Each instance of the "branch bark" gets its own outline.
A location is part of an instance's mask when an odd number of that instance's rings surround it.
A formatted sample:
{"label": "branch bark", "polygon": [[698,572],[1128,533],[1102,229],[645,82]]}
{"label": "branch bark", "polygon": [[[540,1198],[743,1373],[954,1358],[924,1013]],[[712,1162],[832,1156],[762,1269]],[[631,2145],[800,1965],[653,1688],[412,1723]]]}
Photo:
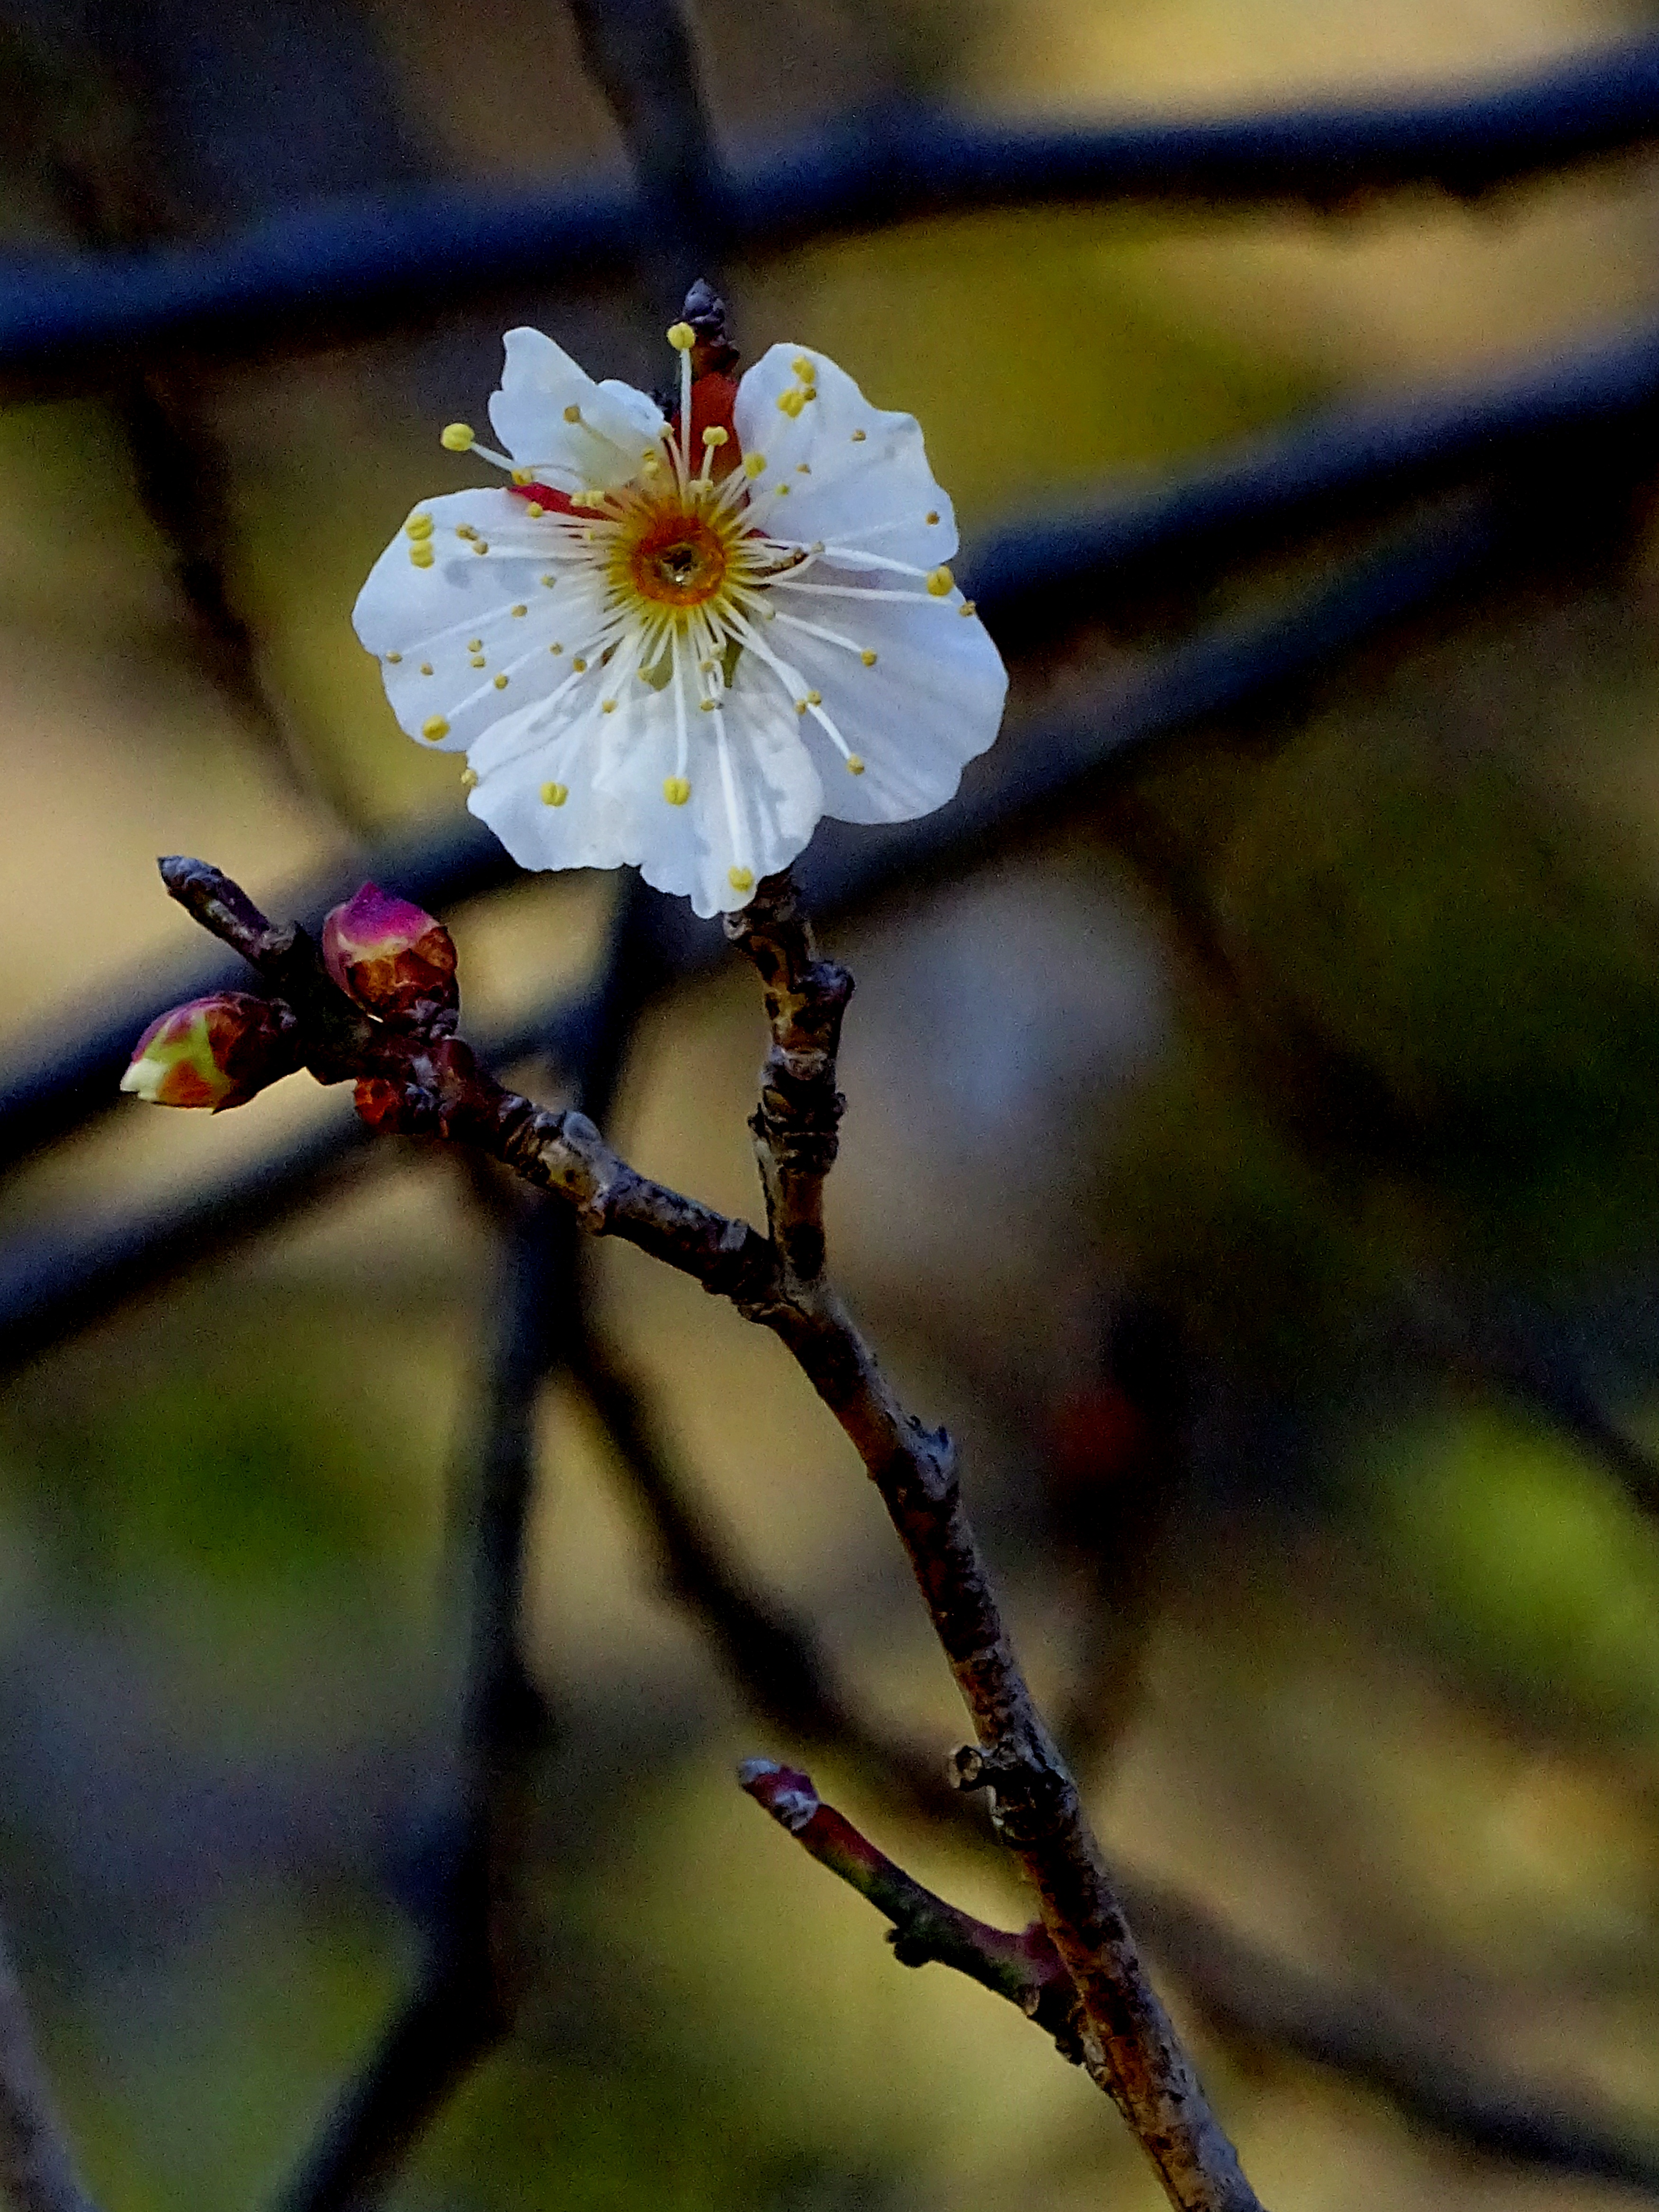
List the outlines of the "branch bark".
{"label": "branch bark", "polygon": [[[1172,2202],[1184,2212],[1259,2212],[1257,2202],[1145,1972],[1070,1775],[1021,1674],[962,1498],[953,1445],[908,1412],[827,1279],[797,1275],[772,1237],[637,1174],[580,1111],[541,1109],[496,1083],[461,1040],[435,1029],[394,1029],[364,1014],[332,984],[303,932],[271,926],[234,884],[203,863],[179,859],[161,864],[167,890],[206,927],[246,957],[295,1018],[301,1060],[323,1082],[356,1079],[358,1112],[378,1129],[471,1145],[569,1204],[589,1234],[617,1236],[690,1276],[780,1337],[860,1454],[903,1544],[975,1729],[977,1745],[957,1756],[962,1785],[992,1791],[998,1826],[1038,1892],[1048,1934],[1078,1988],[1085,2066],[1128,2118]],[[769,978],[773,1051],[786,1056],[806,1037],[814,1040],[803,1075],[802,1136],[820,1139],[823,1085],[833,1084],[833,1008],[845,1005],[846,977],[817,956],[791,884],[775,878],[760,886],[741,935]],[[765,1188],[796,1218],[793,1185],[822,1182],[822,1148],[798,1155],[787,1142],[795,1100],[781,1083],[757,1119],[757,1144],[769,1154]]]}

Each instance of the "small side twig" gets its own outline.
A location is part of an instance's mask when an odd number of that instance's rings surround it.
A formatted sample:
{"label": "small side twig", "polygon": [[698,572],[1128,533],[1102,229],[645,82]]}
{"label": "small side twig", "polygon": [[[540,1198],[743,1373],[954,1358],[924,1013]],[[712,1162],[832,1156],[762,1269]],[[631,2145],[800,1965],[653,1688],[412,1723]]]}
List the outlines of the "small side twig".
{"label": "small side twig", "polygon": [[1083,2057],[1075,1985],[1040,1921],[1017,1934],[997,1929],[966,1913],[925,1887],[884,1854],[840,1813],[820,1799],[810,1775],[762,1757],[745,1760],[738,1770],[739,1784],[817,1860],[867,1899],[891,1923],[889,1941],[899,1962],[914,1967],[932,1962],[945,1965],[1015,2004],[1053,2036],[1062,2054],[1076,2064]]}

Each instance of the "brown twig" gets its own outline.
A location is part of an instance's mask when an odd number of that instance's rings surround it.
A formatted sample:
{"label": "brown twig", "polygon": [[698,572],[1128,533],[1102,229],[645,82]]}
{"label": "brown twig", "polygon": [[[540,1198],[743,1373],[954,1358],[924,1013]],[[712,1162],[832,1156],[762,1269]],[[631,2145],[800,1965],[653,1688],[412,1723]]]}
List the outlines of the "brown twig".
{"label": "brown twig", "polygon": [[[324,1082],[356,1079],[359,1113],[376,1128],[472,1145],[570,1204],[590,1234],[618,1236],[693,1278],[781,1338],[860,1455],[905,1547],[977,1732],[978,1746],[957,1755],[962,1786],[993,1791],[999,1828],[1038,1891],[1046,1926],[1079,1990],[1084,2064],[1127,2118],[1172,2201],[1185,2212],[1256,2212],[1257,2202],[1143,1968],[1070,1775],[1020,1672],[962,1499],[952,1443],[906,1411],[840,1300],[822,1276],[802,1280],[769,1237],[635,1173],[580,1112],[542,1109],[498,1085],[461,1041],[432,1028],[395,1029],[362,1012],[331,983],[302,932],[275,929],[227,878],[198,861],[162,862],[168,890],[226,942],[242,951],[295,1017],[301,1060]],[[774,1048],[787,1054],[800,1033],[815,964],[787,884],[763,884],[744,937],[775,975],[793,979],[774,1014]],[[791,1100],[781,1089],[758,1121],[757,1143],[766,1144],[771,1118],[787,1125]],[[768,1192],[787,1193],[792,1168],[775,1157],[766,1176]]]}
{"label": "brown twig", "polygon": [[909,1966],[941,1962],[1013,2003],[1050,2033],[1063,2054],[1074,2063],[1082,2061],[1076,1987],[1040,1921],[1015,1935],[979,1921],[926,1888],[878,1849],[839,1812],[822,1802],[809,1775],[762,1757],[744,1761],[738,1771],[740,1786],[796,1838],[812,1857],[866,1898],[892,1923],[889,1939],[897,1960]]}
{"label": "brown twig", "polygon": [[92,2200],[82,2191],[37,2053],[21,1988],[6,1949],[0,1946],[0,2195],[13,2212],[97,2212]]}

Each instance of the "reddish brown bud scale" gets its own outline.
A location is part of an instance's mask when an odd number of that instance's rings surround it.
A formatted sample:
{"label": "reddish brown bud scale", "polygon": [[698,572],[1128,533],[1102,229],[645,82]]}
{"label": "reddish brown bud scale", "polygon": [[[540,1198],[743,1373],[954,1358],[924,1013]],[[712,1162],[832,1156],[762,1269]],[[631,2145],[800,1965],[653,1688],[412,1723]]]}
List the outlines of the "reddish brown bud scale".
{"label": "reddish brown bud scale", "polygon": [[169,1010],[149,1025],[140,1037],[119,1088],[147,1103],[216,1111],[241,1104],[300,1065],[292,1041],[295,1024],[288,1009],[252,994],[226,992],[197,999]]}
{"label": "reddish brown bud scale", "polygon": [[424,910],[370,884],[327,915],[322,934],[322,956],[331,978],[359,1005],[382,1018],[402,1022],[458,1008],[455,946],[445,926]]}

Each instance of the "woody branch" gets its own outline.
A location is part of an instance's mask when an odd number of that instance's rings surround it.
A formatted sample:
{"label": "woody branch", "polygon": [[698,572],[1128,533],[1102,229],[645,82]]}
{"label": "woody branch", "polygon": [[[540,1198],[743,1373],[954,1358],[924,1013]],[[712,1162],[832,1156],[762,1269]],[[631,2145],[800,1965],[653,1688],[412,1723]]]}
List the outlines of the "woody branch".
{"label": "woody branch", "polygon": [[953,1444],[906,1410],[823,1271],[822,1186],[834,1154],[836,1044],[852,979],[817,957],[808,921],[787,874],[764,881],[732,932],[763,977],[772,1039],[761,1107],[752,1123],[774,1232],[769,1236],[637,1174],[579,1111],[541,1109],[499,1084],[453,1030],[453,1000],[401,1003],[393,1018],[376,1018],[338,987],[303,931],[273,926],[237,886],[204,862],[177,858],[161,863],[168,892],[257,969],[278,1008],[286,1054],[325,1083],[355,1080],[359,1114],[376,1129],[471,1145],[569,1203],[589,1233],[618,1237],[689,1275],[779,1336],[859,1452],[904,1547],[975,1727],[977,1744],[957,1754],[961,1786],[991,1790],[1000,1832],[1037,1891],[1047,1934],[1075,1985],[1084,2066],[1119,2106],[1181,2212],[1260,2212],[1257,2202],[1145,1971],[1070,1774],[1021,1673],[963,1501]]}

